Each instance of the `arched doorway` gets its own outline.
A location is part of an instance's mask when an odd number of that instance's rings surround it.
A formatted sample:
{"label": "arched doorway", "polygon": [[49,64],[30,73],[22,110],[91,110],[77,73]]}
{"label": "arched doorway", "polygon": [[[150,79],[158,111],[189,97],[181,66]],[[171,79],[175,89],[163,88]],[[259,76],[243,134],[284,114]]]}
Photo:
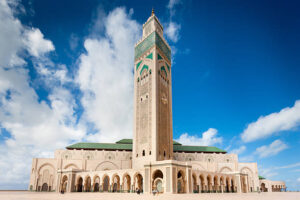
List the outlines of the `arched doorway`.
{"label": "arched doorway", "polygon": [[103,190],[104,192],[108,192],[109,190],[109,184],[110,186],[109,181],[109,177],[106,175],[103,179]]}
{"label": "arched doorway", "polygon": [[116,192],[120,191],[120,177],[118,175],[114,175],[112,179],[112,183],[113,187],[112,192]]}
{"label": "arched doorway", "polygon": [[224,178],[222,175],[220,178],[220,192],[222,192],[223,194],[224,190]]}
{"label": "arched doorway", "polygon": [[227,193],[230,192],[230,180],[228,176],[226,179],[225,193],[226,191]]}
{"label": "arched doorway", "polygon": [[183,171],[181,169],[179,172],[178,170],[177,177],[177,193],[185,193],[185,176]]}
{"label": "arched doorway", "polygon": [[91,192],[91,179],[89,175],[87,178],[86,176],[85,182],[85,186],[84,187],[86,192]]}
{"label": "arched doorway", "polygon": [[139,174],[136,174],[134,179],[135,181],[135,189],[134,187],[135,190],[139,189],[142,193],[143,191],[143,179],[142,175],[138,173]]}
{"label": "arched doorway", "polygon": [[61,191],[66,192],[67,192],[68,177],[66,175],[64,176],[63,177],[61,184]]}
{"label": "arched doorway", "polygon": [[[235,183],[234,185],[234,181],[235,180],[231,179],[231,192],[236,192]],[[251,192],[252,192],[252,191],[251,190]]]}
{"label": "arched doorway", "polygon": [[206,190],[205,185],[205,180],[203,175],[201,173],[200,178],[200,183],[201,191],[203,194]]}
{"label": "arched doorway", "polygon": [[198,188],[196,175],[194,173],[192,176],[193,191],[195,193],[199,193]]}
{"label": "arched doorway", "polygon": [[94,179],[94,185],[93,190],[94,192],[98,192],[100,188],[100,180],[99,176],[96,176]]}
{"label": "arched doorway", "polygon": [[214,176],[214,183],[213,188],[213,192],[215,192],[215,193],[219,191],[219,185],[218,180],[218,176]]}
{"label": "arched doorway", "polygon": [[246,176],[241,176],[241,188],[243,193],[246,193],[247,191],[247,185],[246,180]]}
{"label": "arched doorway", "polygon": [[207,178],[207,182],[208,192],[212,192],[212,179],[211,175],[208,175]]}
{"label": "arched doorway", "polygon": [[46,183],[45,182],[42,186],[42,191],[48,191],[48,184]]}
{"label": "arched doorway", "polygon": [[127,174],[126,173],[123,177],[123,191],[128,192],[130,192],[131,183],[131,179],[129,175]]}
{"label": "arched doorway", "polygon": [[82,192],[83,190],[83,181],[82,177],[79,177],[77,183],[77,192]]}
{"label": "arched doorway", "polygon": [[261,186],[261,191],[263,192],[267,192],[268,190],[266,187],[265,183],[262,183]]}
{"label": "arched doorway", "polygon": [[152,186],[152,190],[156,190],[160,193],[163,193],[164,192],[163,183],[163,174],[161,170],[157,170],[153,173],[152,178],[153,181]]}

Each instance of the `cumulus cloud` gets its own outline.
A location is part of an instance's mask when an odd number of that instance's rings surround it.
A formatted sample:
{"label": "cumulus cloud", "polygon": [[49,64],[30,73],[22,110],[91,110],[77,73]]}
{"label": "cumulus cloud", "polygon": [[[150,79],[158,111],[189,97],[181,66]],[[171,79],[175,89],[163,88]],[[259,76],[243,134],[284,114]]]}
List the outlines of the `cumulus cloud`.
{"label": "cumulus cloud", "polygon": [[288,107],[283,109],[279,112],[270,114],[266,116],[259,117],[259,118],[256,122],[250,123],[241,135],[242,140],[245,142],[249,142],[268,137],[272,135],[281,131],[288,131],[300,126],[300,100],[296,101],[293,107]]}
{"label": "cumulus cloud", "polygon": [[[28,183],[31,162],[33,157],[46,156],[53,155],[53,151],[57,148],[65,147],[72,140],[80,140],[85,133],[85,129],[76,124],[74,113],[76,106],[70,91],[63,86],[60,81],[53,79],[66,79],[65,67],[58,67],[58,71],[53,69],[53,76],[44,72],[44,80],[50,79],[59,83],[54,85],[48,92],[47,102],[40,99],[34,88],[32,88],[26,62],[22,56],[26,52],[34,56],[38,65],[43,65],[45,54],[50,51],[54,50],[54,46],[51,41],[45,39],[40,30],[36,28],[29,29],[21,24],[19,20],[13,15],[13,11],[6,1],[0,1],[0,61],[0,123],[1,131],[5,130],[9,134],[0,145],[0,189],[24,189]],[[42,71],[37,71],[38,75],[42,75]]]}
{"label": "cumulus cloud", "polygon": [[22,36],[22,26],[19,20],[13,17],[13,14],[11,10],[6,1],[0,1],[0,25],[1,29],[0,34],[0,61],[1,67],[6,67],[24,64],[26,62],[19,56],[19,52],[22,48],[23,44],[21,34]]}
{"label": "cumulus cloud", "polygon": [[175,12],[175,6],[181,3],[181,0],[170,0],[167,6],[167,7],[169,10],[171,18],[174,16]]}
{"label": "cumulus cloud", "polygon": [[[79,66],[75,81],[69,76],[67,67],[63,64],[53,63],[47,53],[55,50],[54,44],[37,28],[24,26],[13,14],[13,8],[8,5],[6,1],[0,1],[0,98],[0,131],[9,133],[0,145],[0,174],[0,189],[7,189],[17,188],[22,189],[27,186],[32,158],[37,157],[47,157],[52,156],[55,149],[64,147],[72,142],[82,140],[85,136],[90,123],[94,124],[96,133],[86,138],[92,141],[110,141],[125,137],[132,137],[133,99],[133,66],[134,44],[140,37],[141,25],[131,18],[133,11],[126,12],[125,8],[118,8],[109,13],[103,20],[105,33],[98,37],[86,37],[84,44],[86,53],[81,54],[78,60]],[[45,100],[40,98],[31,84],[31,79],[24,56],[26,52],[28,53],[38,76],[39,82],[44,82],[48,95]],[[75,112],[77,106],[72,93],[66,86],[66,82],[72,82],[78,85],[83,95],[81,101],[84,111],[78,122]],[[14,2],[15,6],[20,2]]]}
{"label": "cumulus cloud", "polygon": [[89,38],[85,40],[84,45],[86,52],[80,56],[80,61],[79,68],[76,80],[83,94],[81,101],[84,108],[84,113],[82,119],[94,123],[96,130],[96,134],[90,135],[87,140],[96,141],[114,141],[121,138],[128,137],[132,137],[133,113],[133,69],[134,45],[140,36],[141,27],[136,21],[131,19],[131,14],[126,13],[125,8],[116,8],[104,19],[105,35],[96,39]]}
{"label": "cumulus cloud", "polygon": [[261,158],[269,157],[272,156],[276,155],[280,152],[288,148],[288,147],[285,143],[280,140],[275,140],[269,145],[265,145],[257,148],[254,154],[256,154]]}
{"label": "cumulus cloud", "polygon": [[45,39],[44,36],[39,29],[35,28],[30,28],[32,29],[25,30],[24,37],[25,37],[24,42],[30,54],[36,57],[39,57],[44,55],[44,54],[54,50],[54,46],[52,42],[52,41]]}
{"label": "cumulus cloud", "polygon": [[240,148],[234,149],[229,153],[237,154],[241,154],[246,150],[246,146],[243,145],[243,146],[238,147]]}
{"label": "cumulus cloud", "polygon": [[170,22],[167,26],[165,30],[165,33],[166,35],[171,41],[176,42],[179,40],[179,33],[181,26],[178,24],[174,22]]}
{"label": "cumulus cloud", "polygon": [[170,19],[168,23],[166,23],[166,27],[164,31],[168,39],[175,43],[179,40],[180,36],[179,32],[181,28],[181,25],[173,21],[172,19],[175,14],[176,11],[175,6],[181,3],[181,1],[179,0],[170,0],[167,6],[168,9],[170,14]]}
{"label": "cumulus cloud", "polygon": [[217,130],[213,128],[209,128],[207,131],[202,133],[202,137],[195,136],[191,135],[187,135],[189,134],[187,133],[182,134],[178,139],[175,140],[183,144],[188,145],[194,145],[209,146],[222,143],[222,138],[217,136],[218,131]]}

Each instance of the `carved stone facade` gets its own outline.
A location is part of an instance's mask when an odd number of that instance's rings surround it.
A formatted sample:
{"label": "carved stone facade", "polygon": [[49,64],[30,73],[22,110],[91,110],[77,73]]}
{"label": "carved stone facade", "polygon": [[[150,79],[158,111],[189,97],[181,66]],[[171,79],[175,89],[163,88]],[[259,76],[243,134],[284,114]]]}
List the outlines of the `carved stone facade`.
{"label": "carved stone facade", "polygon": [[172,97],[171,50],[163,35],[163,27],[153,12],[143,27],[143,38],[135,45],[134,90],[134,123],[133,140],[125,139],[112,144],[102,143],[79,143],[69,146],[64,150],[56,150],[54,158],[49,159],[39,158],[33,158],[30,178],[29,189],[33,191],[98,192],[134,192],[138,190],[145,193],[149,193],[155,190],[161,193],[177,193],[232,192],[281,191],[285,186],[283,182],[272,184],[266,180],[259,180],[257,163],[239,163],[237,154],[228,154],[224,151],[215,147],[185,146],[173,141],[172,128]]}

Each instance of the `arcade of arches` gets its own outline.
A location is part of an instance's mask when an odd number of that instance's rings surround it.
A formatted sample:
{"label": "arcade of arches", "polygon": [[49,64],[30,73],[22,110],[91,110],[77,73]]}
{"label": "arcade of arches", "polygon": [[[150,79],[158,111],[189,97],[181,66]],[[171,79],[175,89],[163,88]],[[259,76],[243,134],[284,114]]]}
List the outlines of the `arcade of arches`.
{"label": "arcade of arches", "polygon": [[[167,174],[167,170],[154,169],[151,175],[151,179],[145,180],[145,173],[139,172],[133,173],[129,173],[125,171],[123,173],[110,171],[106,171],[106,173],[90,173],[82,172],[65,175],[62,176],[60,190],[66,192],[136,192],[138,189],[141,193],[146,189],[145,187],[149,186],[146,182],[151,181],[150,185],[151,187],[150,191],[154,191],[161,193],[170,192],[170,188],[167,184],[168,180],[166,180]],[[247,176],[217,173],[211,173],[200,171],[195,171],[183,169],[175,169],[174,172],[176,175],[173,181],[174,193],[222,193],[237,192],[238,190],[237,178],[241,179],[241,184]],[[242,192],[247,192],[250,190],[250,186],[246,182],[241,185]],[[69,181],[68,177],[72,177],[75,182]]]}

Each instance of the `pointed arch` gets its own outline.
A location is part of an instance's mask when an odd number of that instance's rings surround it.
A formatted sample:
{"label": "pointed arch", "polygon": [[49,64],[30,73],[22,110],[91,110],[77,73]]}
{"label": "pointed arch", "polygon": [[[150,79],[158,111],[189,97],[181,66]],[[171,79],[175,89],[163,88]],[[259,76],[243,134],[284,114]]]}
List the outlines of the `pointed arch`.
{"label": "pointed arch", "polygon": [[109,161],[105,161],[100,163],[96,166],[95,171],[101,171],[110,170],[114,170],[120,168],[114,163]]}
{"label": "pointed arch", "polygon": [[143,65],[143,66],[140,72],[140,75],[142,75],[142,72],[145,70],[147,70],[148,72],[149,66],[147,65]]}
{"label": "pointed arch", "polygon": [[75,168],[73,169],[79,169],[79,168],[76,164],[72,163],[67,164],[64,168],[65,169],[69,169],[67,168],[74,167],[71,169]]}

